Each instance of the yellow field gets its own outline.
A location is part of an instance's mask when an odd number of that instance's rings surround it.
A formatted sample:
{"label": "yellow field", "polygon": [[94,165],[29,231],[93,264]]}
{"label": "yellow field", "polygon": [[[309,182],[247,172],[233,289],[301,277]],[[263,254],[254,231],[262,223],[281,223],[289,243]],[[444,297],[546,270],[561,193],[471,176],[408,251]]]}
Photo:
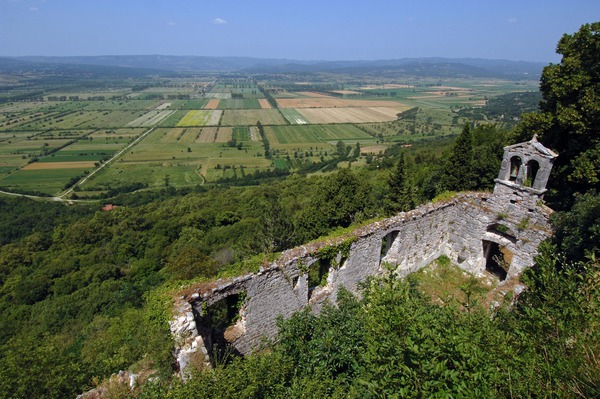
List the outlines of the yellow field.
{"label": "yellow field", "polygon": [[205,126],[214,126],[218,125],[221,116],[223,111],[221,110],[190,110],[177,124],[178,127]]}

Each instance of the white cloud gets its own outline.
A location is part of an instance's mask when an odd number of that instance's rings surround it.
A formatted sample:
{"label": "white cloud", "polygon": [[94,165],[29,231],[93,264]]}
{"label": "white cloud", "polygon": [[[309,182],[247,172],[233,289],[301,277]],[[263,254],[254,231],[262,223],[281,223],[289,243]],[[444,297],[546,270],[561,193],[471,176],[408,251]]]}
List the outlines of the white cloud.
{"label": "white cloud", "polygon": [[35,12],[39,11],[39,8],[37,7],[29,7],[29,10]]}
{"label": "white cloud", "polygon": [[177,24],[173,22],[168,22],[167,21],[166,26],[174,26]]}
{"label": "white cloud", "polygon": [[213,20],[213,23],[216,24],[220,25],[225,24],[227,24],[227,21],[221,18],[217,18]]}
{"label": "white cloud", "polygon": [[513,17],[509,18],[507,20],[508,23],[513,24],[517,22],[517,18]]}

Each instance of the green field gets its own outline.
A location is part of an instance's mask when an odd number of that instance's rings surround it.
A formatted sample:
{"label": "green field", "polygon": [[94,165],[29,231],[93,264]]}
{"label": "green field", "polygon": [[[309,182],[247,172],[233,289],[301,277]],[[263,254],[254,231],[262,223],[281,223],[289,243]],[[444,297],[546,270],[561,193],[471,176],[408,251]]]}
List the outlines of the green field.
{"label": "green field", "polygon": [[195,99],[191,100],[188,100],[179,106],[180,109],[194,110],[195,108],[196,110],[201,109],[207,104],[209,100],[207,99]]}
{"label": "green field", "polygon": [[235,109],[260,109],[261,107],[257,99],[247,99],[224,99],[219,102],[218,109],[226,110]]}
{"label": "green field", "polygon": [[192,142],[191,137],[196,138],[201,130],[190,128],[157,128],[130,151],[125,154],[110,168],[106,168],[89,180],[82,188],[93,191],[103,190],[132,182],[144,183],[151,187],[163,187],[167,178],[169,184],[176,186],[188,186],[200,184],[229,176],[233,171],[233,166],[238,172],[242,167],[248,170],[262,170],[271,167],[271,163],[262,156],[256,155],[263,152],[262,142],[250,142],[247,128],[237,128],[238,135],[246,137],[248,141],[244,141],[242,149],[228,147],[226,143]]}
{"label": "green field", "polygon": [[0,187],[10,190],[21,190],[42,192],[47,194],[56,195],[60,193],[64,186],[71,178],[82,175],[85,170],[89,170],[89,168],[80,168],[78,169],[72,168],[70,169],[32,170],[20,170],[0,179]]}
{"label": "green field", "polygon": [[238,141],[251,141],[249,129],[246,127],[235,127],[233,130],[233,138]]}
{"label": "green field", "polygon": [[224,126],[245,126],[256,125],[257,121],[259,121],[264,125],[285,125],[286,122],[277,109],[254,109],[250,110],[225,110],[221,124]]}
{"label": "green field", "polygon": [[[388,122],[351,124],[314,124],[295,109],[261,109],[258,99],[264,98],[255,81],[239,78],[210,76],[206,79],[178,78],[157,84],[150,80],[134,91],[123,80],[115,89],[86,90],[79,87],[72,90],[61,88],[45,95],[45,101],[0,103],[0,173],[1,185],[7,185],[23,190],[56,193],[75,175],[83,171],[79,169],[32,170],[27,164],[37,160],[37,165],[80,162],[92,165],[108,159],[151,128],[155,130],[88,181],[81,189],[97,192],[130,182],[143,182],[153,187],[203,184],[226,177],[239,176],[265,169],[295,170],[305,164],[332,158],[337,141],[381,151],[396,142],[410,143],[458,133],[466,120],[459,112],[463,107],[481,107],[488,98],[509,92],[537,90],[537,82],[472,79],[417,79],[405,82],[386,81],[380,78],[357,82],[348,76],[340,76],[335,85],[351,92],[334,95],[338,97],[363,100],[361,104],[353,103],[353,107],[368,107],[370,101],[384,100],[398,102],[419,109],[408,117]],[[259,82],[278,98],[322,98],[327,89],[317,92],[330,85],[324,81],[293,83],[276,77],[272,83]],[[273,160],[265,160],[263,144],[256,127],[257,121],[264,125]],[[220,99],[217,110],[202,109],[212,99]],[[241,146],[229,147],[232,137]]]}
{"label": "green field", "polygon": [[315,129],[315,134],[321,141],[338,141],[340,140],[345,141],[368,140],[372,140],[373,137],[353,125],[346,124],[344,125],[319,125],[319,129]]}
{"label": "green field", "polygon": [[309,123],[309,121],[302,115],[297,111],[294,109],[280,109],[281,112],[286,119],[290,124],[296,124],[296,125],[300,124],[300,125]]}

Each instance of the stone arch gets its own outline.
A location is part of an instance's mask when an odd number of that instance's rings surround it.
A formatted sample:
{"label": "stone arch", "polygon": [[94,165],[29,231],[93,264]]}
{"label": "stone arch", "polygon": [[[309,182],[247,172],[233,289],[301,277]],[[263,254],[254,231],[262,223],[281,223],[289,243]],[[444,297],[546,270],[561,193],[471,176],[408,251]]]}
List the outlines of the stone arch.
{"label": "stone arch", "polygon": [[519,179],[521,170],[523,163],[522,159],[519,155],[515,155],[510,158],[510,164],[508,180],[511,181],[515,182]]}
{"label": "stone arch", "polygon": [[527,174],[526,178],[527,182],[530,187],[536,187],[536,180],[538,173],[540,169],[540,163],[535,159],[530,159],[527,163]]}
{"label": "stone arch", "polygon": [[493,223],[487,227],[486,231],[489,233],[495,234],[504,238],[513,243],[517,241],[515,233],[507,226],[501,223]]}

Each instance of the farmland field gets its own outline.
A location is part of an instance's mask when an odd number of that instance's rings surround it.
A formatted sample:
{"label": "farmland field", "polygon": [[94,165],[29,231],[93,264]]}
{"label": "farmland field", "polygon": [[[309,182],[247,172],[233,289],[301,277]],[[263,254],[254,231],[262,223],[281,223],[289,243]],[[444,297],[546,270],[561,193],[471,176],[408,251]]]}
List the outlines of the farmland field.
{"label": "farmland field", "polygon": [[221,127],[220,129],[219,127],[216,137],[215,142],[220,143],[224,143],[228,142],[232,139],[233,135],[233,128],[229,127]]}
{"label": "farmland field", "polygon": [[382,122],[397,120],[397,114],[408,109],[408,107],[402,108],[378,107],[364,107],[362,108],[309,108],[295,110],[309,123],[321,124],[334,123],[353,123]]}
{"label": "farmland field", "polygon": [[21,169],[22,171],[29,170],[43,170],[66,169],[79,169],[94,168],[94,162],[90,161],[79,161],[67,162],[52,161],[48,162],[37,162],[29,164]]}
{"label": "farmland field", "polygon": [[[260,170],[270,167],[270,162],[262,157],[247,156],[249,153],[255,154],[263,148],[261,143],[244,142],[244,150],[226,146],[226,142],[232,139],[233,128],[206,127],[201,129],[193,128],[157,128],[129,152],[125,154],[115,163],[90,179],[82,188],[91,191],[99,191],[131,182],[147,183],[150,187],[164,187],[166,181],[175,186],[186,186],[202,184],[204,182],[230,176],[234,166],[241,177],[241,168],[249,171]],[[200,136],[191,143],[186,137],[194,136],[199,132]],[[216,134],[218,142],[213,142]],[[220,168],[227,166],[227,171]]]}
{"label": "farmland field", "polygon": [[261,107],[257,99],[226,99],[224,100],[220,100],[218,104],[218,108],[223,110],[236,109],[260,109]]}
{"label": "farmland field", "polygon": [[272,108],[271,105],[267,99],[259,99],[258,101],[262,109],[270,109]]}
{"label": "farmland field", "polygon": [[174,111],[171,115],[164,119],[160,125],[162,127],[166,127],[177,126],[180,120],[181,120],[186,116],[188,111],[180,110],[176,110],[178,111]]}
{"label": "farmland field", "polygon": [[251,140],[250,135],[249,128],[245,127],[237,127],[233,128],[233,138],[239,142],[240,141],[249,141]]}
{"label": "farmland field", "polygon": [[215,126],[219,124],[219,121],[223,111],[219,110],[191,110],[178,122],[176,126],[188,127],[193,126]]}
{"label": "farmland field", "polygon": [[202,130],[199,136],[196,141],[196,142],[207,143],[212,143],[214,142],[217,135],[218,129],[219,128],[213,127],[208,127],[200,129]]}
{"label": "farmland field", "polygon": [[289,123],[294,124],[300,125],[309,123],[309,119],[305,117],[296,110],[294,109],[281,109],[280,111],[287,120]]}
{"label": "farmland field", "polygon": [[272,134],[280,144],[295,144],[310,143],[335,142],[339,140],[346,141],[366,140],[373,141],[373,137],[352,125],[307,125],[305,126],[283,126],[267,127],[266,130]]}
{"label": "farmland field", "polygon": [[206,104],[210,101],[206,99],[194,99],[192,100],[188,100],[183,103],[179,108],[182,109],[189,109],[187,110],[194,109],[201,109],[206,106]]}
{"label": "farmland field", "polygon": [[90,168],[85,168],[47,169],[35,170],[19,170],[12,174],[0,179],[0,187],[10,190],[24,190],[41,192],[52,195],[58,194],[63,188],[66,182],[71,178],[82,175],[85,170],[90,170]]}
{"label": "farmland field", "polygon": [[[350,76],[341,76],[334,84],[321,77],[310,83],[304,75],[295,79],[277,75],[260,82],[237,76],[212,74],[201,78],[172,78],[158,81],[146,80],[140,85],[119,80],[113,88],[102,87],[86,92],[85,85],[55,88],[44,93],[44,101],[17,101],[0,103],[0,186],[26,191],[42,191],[56,196],[73,177],[82,177],[85,170],[90,172],[129,145],[135,143],[86,182],[76,194],[96,193],[133,182],[145,182],[151,187],[195,185],[235,176],[241,177],[257,170],[274,169],[295,171],[303,164],[332,159],[338,140],[350,146],[359,143],[363,151],[380,152],[397,142],[408,143],[457,134],[467,120],[462,108],[483,106],[489,98],[509,92],[537,90],[538,82],[465,79],[420,79],[406,80],[371,77],[357,80]],[[257,121],[262,124],[271,149],[272,159],[266,159]],[[273,108],[263,93],[270,93],[281,108]],[[397,114],[409,109],[416,110],[402,117]],[[143,140],[134,141],[147,132]]]}
{"label": "farmland field", "polygon": [[245,126],[256,125],[257,121],[259,121],[264,125],[277,125],[286,124],[286,121],[282,117],[280,113],[277,109],[254,109],[252,110],[225,110],[221,124],[224,126]]}
{"label": "farmland field", "polygon": [[231,93],[213,92],[209,92],[211,93],[207,93],[206,96],[207,98],[216,99],[231,99]]}
{"label": "farmland field", "polygon": [[203,108],[205,109],[209,109],[214,110],[212,109],[217,109],[220,101],[219,99],[211,99],[205,104]]}
{"label": "farmland field", "polygon": [[314,143],[320,141],[315,133],[315,126],[277,126],[275,127],[271,127],[265,128],[276,137],[277,142],[281,144],[298,143]]}
{"label": "farmland field", "polygon": [[333,97],[321,96],[323,97],[289,99],[277,99],[277,102],[280,108],[331,108],[362,107],[402,107],[401,103],[393,101],[367,100],[362,100],[344,99]]}
{"label": "farmland field", "polygon": [[163,111],[153,110],[141,116],[127,124],[127,126],[136,127],[149,127],[157,125],[162,121],[174,113],[174,111],[161,110]]}

